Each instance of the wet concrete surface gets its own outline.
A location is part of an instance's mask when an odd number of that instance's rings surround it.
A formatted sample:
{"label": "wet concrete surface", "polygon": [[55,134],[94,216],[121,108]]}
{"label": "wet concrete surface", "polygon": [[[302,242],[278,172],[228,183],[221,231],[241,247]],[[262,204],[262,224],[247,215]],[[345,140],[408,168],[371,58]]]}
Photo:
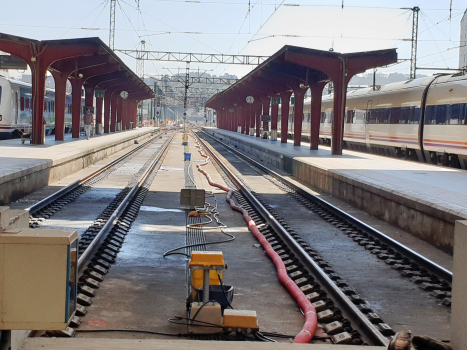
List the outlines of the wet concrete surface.
{"label": "wet concrete surface", "polygon": [[[168,250],[185,244],[185,212],[179,210],[179,192],[185,185],[183,154],[180,133],[175,139],[143,203],[142,208],[127,237],[121,251],[117,257],[117,263],[111,268],[81,324],[77,337],[146,338],[162,337],[154,334],[132,333],[131,330],[143,330],[174,333],[187,333],[186,325],[176,325],[166,321],[174,315],[186,316],[185,302],[187,294],[185,263],[185,257],[177,254],[163,258],[162,254]],[[266,331],[274,331],[293,335],[298,333],[303,325],[304,319],[295,302],[278,281],[274,265],[265,255],[262,249],[255,246],[257,242],[246,227],[243,219],[239,213],[233,212],[225,201],[226,193],[208,185],[204,176],[196,170],[196,165],[204,160],[198,153],[194,141],[190,137],[189,142],[192,157],[193,179],[198,187],[210,191],[215,195],[220,215],[219,219],[228,226],[227,231],[236,236],[235,241],[207,246],[209,250],[222,250],[229,269],[224,272],[224,284],[234,285],[235,293],[233,304],[234,308],[257,311],[260,328]],[[217,229],[206,231],[206,241],[215,242],[228,238]],[[216,182],[223,183],[222,179],[210,163],[205,168]],[[97,329],[103,330],[122,329],[130,332],[92,333],[85,331]],[[215,207],[216,201],[210,195],[206,200]]]}
{"label": "wet concrete surface", "polygon": [[[318,251],[331,266],[337,274],[343,277],[372,307],[395,331],[404,330],[412,330],[413,334],[424,334],[439,339],[449,339],[450,310],[417,286],[403,277],[396,271],[342,233],[337,229],[320,218],[270,182],[262,177],[258,173],[218,146],[216,147],[221,153],[235,168],[234,172],[239,173],[250,188],[262,196],[287,223],[309,243],[311,247]],[[427,249],[426,245],[420,244],[418,249],[430,251],[435,257],[436,251],[432,249]],[[449,265],[449,259],[444,254],[439,260]],[[384,227],[384,231],[391,231],[390,225],[382,225],[378,228]],[[416,240],[411,240],[412,245],[417,245]]]}

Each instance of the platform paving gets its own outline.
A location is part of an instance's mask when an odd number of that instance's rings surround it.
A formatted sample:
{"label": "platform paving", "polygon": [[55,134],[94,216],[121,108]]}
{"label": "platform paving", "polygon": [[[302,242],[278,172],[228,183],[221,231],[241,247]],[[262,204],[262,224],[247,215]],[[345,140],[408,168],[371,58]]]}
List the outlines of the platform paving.
{"label": "platform paving", "polygon": [[41,145],[21,144],[20,138],[0,141],[0,199],[0,205],[6,204],[63,178],[133,144],[135,140],[142,140],[148,137],[158,128],[148,127],[130,130],[122,132],[99,135],[88,140],[84,138],[72,139],[70,133],[66,135],[65,141],[55,141],[53,136],[48,136],[45,143]]}
{"label": "platform paving", "polygon": [[284,143],[278,141],[266,140],[242,134],[214,128],[204,128],[209,133],[222,137],[224,141],[251,155],[256,156],[266,164],[271,164],[280,168],[304,183],[317,189],[323,193],[329,194],[407,231],[448,252],[452,252],[453,233],[455,220],[467,219],[467,171],[371,154],[345,150],[342,156],[332,156],[329,147],[320,146],[319,150],[309,150],[309,143],[302,143],[302,146],[294,146],[292,142]]}

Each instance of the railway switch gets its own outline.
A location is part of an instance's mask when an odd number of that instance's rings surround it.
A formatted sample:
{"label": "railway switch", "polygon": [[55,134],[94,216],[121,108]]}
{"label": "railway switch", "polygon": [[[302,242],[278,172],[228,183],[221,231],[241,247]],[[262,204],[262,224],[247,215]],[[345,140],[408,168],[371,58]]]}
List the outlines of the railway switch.
{"label": "railway switch", "polygon": [[66,331],[69,323],[75,315],[77,295],[77,263],[78,233],[74,230],[60,230],[30,229],[28,219],[30,214],[26,211],[11,210],[7,207],[0,207],[0,275],[3,279],[0,283],[0,330],[49,330]]}

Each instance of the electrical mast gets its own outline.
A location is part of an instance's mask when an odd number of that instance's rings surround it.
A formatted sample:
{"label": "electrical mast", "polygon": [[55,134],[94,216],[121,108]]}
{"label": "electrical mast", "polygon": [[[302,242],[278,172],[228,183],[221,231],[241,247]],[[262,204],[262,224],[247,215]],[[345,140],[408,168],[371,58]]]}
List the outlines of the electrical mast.
{"label": "electrical mast", "polygon": [[410,79],[415,79],[416,77],[416,65],[417,51],[418,29],[418,17],[420,9],[419,7],[414,7],[412,8],[401,8],[404,9],[411,10],[413,13],[412,37],[411,39],[412,45],[411,43],[410,74]]}
{"label": "electrical mast", "polygon": [[[144,51],[145,51],[145,41],[141,39],[141,50],[137,51],[136,66],[136,74],[144,83],[144,60],[142,56]],[[143,118],[143,112],[144,108],[143,101],[140,101],[138,105],[140,126],[142,126]]]}
{"label": "electrical mast", "polygon": [[143,40],[142,39],[140,43],[141,45],[141,50],[139,51],[137,51],[136,60],[136,75],[142,79],[144,79],[144,63],[143,54],[145,50],[145,41]]}
{"label": "electrical mast", "polygon": [[115,28],[115,17],[116,1],[118,0],[111,0],[110,3],[110,21],[109,40],[109,47],[112,49],[110,50],[114,50]]}
{"label": "electrical mast", "polygon": [[184,131],[186,131],[187,113],[186,114],[187,108],[188,90],[190,85],[189,84],[189,72],[190,62],[186,62],[187,66],[186,67],[185,88],[184,101],[184,118],[183,116],[184,122]]}

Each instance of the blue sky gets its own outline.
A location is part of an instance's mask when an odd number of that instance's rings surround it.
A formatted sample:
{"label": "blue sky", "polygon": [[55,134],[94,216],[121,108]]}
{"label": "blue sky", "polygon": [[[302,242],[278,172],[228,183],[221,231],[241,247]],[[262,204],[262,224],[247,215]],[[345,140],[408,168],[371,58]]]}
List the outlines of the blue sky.
{"label": "blue sky", "polygon": [[[224,53],[260,55],[271,55],[286,44],[326,50],[332,47],[337,52],[364,51],[397,47],[399,58],[410,58],[410,41],[412,26],[411,11],[399,8],[420,6],[419,28],[418,66],[456,68],[458,64],[459,22],[467,6],[467,0],[452,0],[452,13],[449,21],[450,0],[395,0],[391,1],[345,0],[251,0],[249,7],[248,0],[139,0],[139,8],[136,0],[117,0],[115,49],[135,49],[143,39],[148,50],[206,53]],[[38,39],[58,39],[97,36],[107,43],[109,35],[109,0],[82,0],[78,1],[64,0],[3,1],[0,16],[0,32]],[[191,68],[217,75],[227,73],[242,76],[251,70],[253,66],[202,64],[191,63]],[[185,63],[163,62],[145,62],[145,74],[169,74],[185,69]],[[409,63],[404,63],[379,70],[383,72],[409,73]],[[120,55],[130,68],[135,69],[135,60],[124,55]],[[431,74],[431,71],[418,71],[423,74]]]}

